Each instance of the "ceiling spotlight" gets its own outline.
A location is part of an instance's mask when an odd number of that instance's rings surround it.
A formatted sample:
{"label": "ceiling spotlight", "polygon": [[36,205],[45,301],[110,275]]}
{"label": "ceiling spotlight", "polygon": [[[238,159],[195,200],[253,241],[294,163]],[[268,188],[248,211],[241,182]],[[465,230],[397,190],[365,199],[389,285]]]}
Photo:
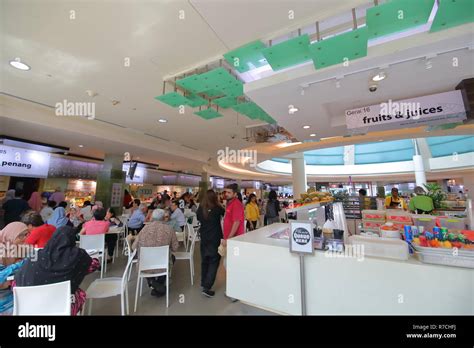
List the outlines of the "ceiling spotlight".
{"label": "ceiling spotlight", "polygon": [[79,145],[78,146],[78,147],[83,148],[85,146],[81,144]]}
{"label": "ceiling spotlight", "polygon": [[98,95],[98,93],[92,90],[86,90],[86,94],[90,97],[94,97]]}
{"label": "ceiling spotlight", "polygon": [[299,109],[293,105],[289,105],[288,108],[288,113],[291,115],[297,112]]}
{"label": "ceiling spotlight", "polygon": [[378,82],[383,80],[387,77],[386,76],[385,72],[382,71],[372,77],[372,81]]}
{"label": "ceiling spotlight", "polygon": [[169,122],[165,119],[162,118],[157,121],[160,123],[165,123]]}
{"label": "ceiling spotlight", "polygon": [[13,67],[20,70],[27,71],[31,69],[26,63],[21,62],[21,59],[19,58],[15,58],[15,59],[10,61],[9,64]]}
{"label": "ceiling spotlight", "polygon": [[112,105],[114,105],[114,106],[119,104],[121,102],[118,100],[112,100]]}
{"label": "ceiling spotlight", "polygon": [[316,135],[317,134],[314,133],[310,134],[310,137],[315,137]]}
{"label": "ceiling spotlight", "polygon": [[309,125],[305,125],[304,124],[303,129],[308,129],[311,127]]}

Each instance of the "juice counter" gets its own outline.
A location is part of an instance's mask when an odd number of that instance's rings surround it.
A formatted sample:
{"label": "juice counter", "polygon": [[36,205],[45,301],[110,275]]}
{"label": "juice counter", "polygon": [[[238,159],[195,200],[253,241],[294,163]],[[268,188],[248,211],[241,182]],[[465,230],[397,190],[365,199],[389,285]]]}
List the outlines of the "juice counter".
{"label": "juice counter", "polygon": [[[421,262],[411,255],[407,261],[365,256],[359,257],[331,257],[329,252],[315,250],[314,255],[305,256],[307,314],[315,315],[474,315],[474,269],[427,264]],[[299,256],[289,252],[289,240],[270,237],[286,230],[290,225],[281,223],[270,225],[228,240],[227,259],[227,295],[250,305],[280,314],[301,315],[300,279]]]}

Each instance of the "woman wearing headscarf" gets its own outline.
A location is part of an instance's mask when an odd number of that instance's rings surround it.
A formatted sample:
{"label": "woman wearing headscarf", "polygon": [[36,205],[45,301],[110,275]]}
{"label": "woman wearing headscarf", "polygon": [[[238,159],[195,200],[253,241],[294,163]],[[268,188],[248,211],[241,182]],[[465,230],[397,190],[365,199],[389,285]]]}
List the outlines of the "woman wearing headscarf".
{"label": "woman wearing headscarf", "polygon": [[76,315],[82,308],[86,300],[86,293],[79,287],[85,276],[99,268],[99,260],[90,258],[86,250],[76,247],[75,234],[73,228],[69,226],[63,226],[58,228],[44,248],[38,251],[37,260],[27,259],[24,265],[20,270],[15,277],[16,286],[36,286],[57,283],[67,281],[71,281],[71,294],[73,294],[71,308],[71,314]]}
{"label": "woman wearing headscarf", "polygon": [[37,192],[33,192],[31,195],[30,199],[28,201],[28,205],[29,205],[31,209],[39,213],[41,211],[42,207],[42,199],[39,193]]}
{"label": "woman wearing headscarf", "polygon": [[15,190],[13,189],[9,189],[11,190],[6,191],[5,195],[1,203],[2,204],[6,203],[9,200],[14,199],[15,195]]}
{"label": "woman wearing headscarf", "polygon": [[[13,308],[13,294],[11,288],[11,281],[7,281],[7,278],[14,274],[23,266],[24,262],[21,258],[15,257],[12,254],[11,257],[0,257],[0,315],[8,315],[12,314]],[[23,222],[12,222],[6,226],[3,230],[0,231],[0,256],[7,256],[8,250],[11,250],[11,245],[19,245],[23,244],[28,234],[28,228]],[[15,256],[24,256],[19,253]]]}
{"label": "woman wearing headscarf", "polygon": [[65,213],[65,209],[59,206],[54,210],[53,214],[50,219],[46,220],[48,224],[53,225],[57,228],[62,227],[68,224],[69,220]]}

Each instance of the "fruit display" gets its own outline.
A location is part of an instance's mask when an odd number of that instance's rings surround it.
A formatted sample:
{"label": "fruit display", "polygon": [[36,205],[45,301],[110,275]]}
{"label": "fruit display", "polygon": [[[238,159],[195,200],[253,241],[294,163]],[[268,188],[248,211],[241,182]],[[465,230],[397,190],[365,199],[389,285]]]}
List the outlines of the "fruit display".
{"label": "fruit display", "polygon": [[437,248],[450,249],[454,248],[466,250],[474,250],[474,239],[472,235],[472,231],[463,231],[460,233],[452,233],[454,232],[447,233],[447,231],[441,231],[441,234],[435,228],[433,232],[425,231],[421,234],[413,237],[412,243],[416,246],[424,247]]}
{"label": "fruit display", "polygon": [[332,202],[334,199],[329,192],[323,192],[317,191],[313,188],[309,188],[306,193],[300,194],[301,198],[295,201],[293,205],[295,207],[300,207],[306,205],[317,203],[319,203]]}

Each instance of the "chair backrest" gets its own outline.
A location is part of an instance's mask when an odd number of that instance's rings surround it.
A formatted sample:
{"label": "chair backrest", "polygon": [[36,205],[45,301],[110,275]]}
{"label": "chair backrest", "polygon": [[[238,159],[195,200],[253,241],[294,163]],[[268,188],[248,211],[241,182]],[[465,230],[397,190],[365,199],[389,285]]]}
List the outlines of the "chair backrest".
{"label": "chair backrest", "polygon": [[17,286],[13,288],[14,303],[13,314],[16,315],[71,315],[71,296],[70,281],[63,282],[45,285],[37,286],[19,287]]}
{"label": "chair backrest", "polygon": [[188,243],[189,249],[189,253],[190,251],[191,256],[193,256],[195,243],[196,241],[197,236],[197,232],[194,231],[194,229],[191,224],[187,224],[189,225],[187,226],[190,231],[192,231],[191,237],[191,241],[192,242]]}
{"label": "chair backrest", "polygon": [[159,269],[164,269],[168,270],[169,264],[169,245],[164,246],[156,247],[141,247],[139,254],[139,272],[146,270]]}
{"label": "chair backrest", "polygon": [[197,227],[201,224],[199,222],[196,215],[194,215],[193,218],[192,222],[192,226]]}
{"label": "chair backrest", "polygon": [[80,238],[80,243],[79,247],[83,249],[94,249],[100,251],[104,251],[105,239],[105,234],[98,234],[96,235],[81,235]]}
{"label": "chair backrest", "polygon": [[123,274],[121,283],[122,287],[122,291],[127,285],[128,276],[129,268],[130,268],[134,257],[135,257],[137,250],[136,250],[132,252],[129,252],[129,255],[126,267]]}
{"label": "chair backrest", "polygon": [[130,259],[131,251],[131,247],[129,241],[129,240],[130,239],[126,238],[125,237],[126,247],[125,255],[128,255],[129,261]]}

